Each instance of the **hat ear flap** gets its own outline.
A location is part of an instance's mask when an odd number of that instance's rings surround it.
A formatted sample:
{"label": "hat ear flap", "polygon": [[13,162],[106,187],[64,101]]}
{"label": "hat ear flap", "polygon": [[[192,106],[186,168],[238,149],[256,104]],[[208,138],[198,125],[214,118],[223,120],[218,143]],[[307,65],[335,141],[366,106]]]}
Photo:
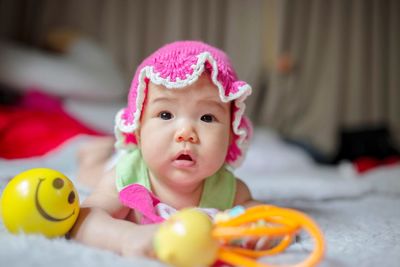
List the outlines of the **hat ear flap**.
{"label": "hat ear flap", "polygon": [[138,138],[137,138],[135,133],[125,133],[123,134],[124,136],[124,140],[125,144],[129,145],[130,144],[134,145],[138,145]]}
{"label": "hat ear flap", "polygon": [[252,125],[250,121],[247,117],[243,115],[240,120],[238,128],[233,130],[232,135],[232,140],[228,148],[228,152],[226,158],[226,163],[235,168],[236,167],[240,166],[250,141],[253,135],[253,129]]}

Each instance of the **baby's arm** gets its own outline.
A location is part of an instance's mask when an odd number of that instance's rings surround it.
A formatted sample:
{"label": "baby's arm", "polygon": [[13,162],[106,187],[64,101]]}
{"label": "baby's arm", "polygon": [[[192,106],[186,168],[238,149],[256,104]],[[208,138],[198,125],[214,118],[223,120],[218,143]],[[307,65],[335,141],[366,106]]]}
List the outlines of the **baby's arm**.
{"label": "baby's arm", "polygon": [[152,242],[153,236],[159,225],[139,225],[129,221],[125,220],[128,216],[132,216],[130,209],[121,205],[115,183],[115,171],[113,170],[103,178],[90,196],[83,202],[77,223],[75,224],[71,234],[73,238],[85,244],[96,247],[113,251],[124,256],[130,257],[139,255],[144,256],[152,256]]}
{"label": "baby's arm", "polygon": [[246,208],[257,205],[260,205],[264,203],[262,203],[253,199],[250,191],[248,187],[242,180],[238,179],[236,179],[236,193],[235,197],[234,206],[240,205],[245,207]]}

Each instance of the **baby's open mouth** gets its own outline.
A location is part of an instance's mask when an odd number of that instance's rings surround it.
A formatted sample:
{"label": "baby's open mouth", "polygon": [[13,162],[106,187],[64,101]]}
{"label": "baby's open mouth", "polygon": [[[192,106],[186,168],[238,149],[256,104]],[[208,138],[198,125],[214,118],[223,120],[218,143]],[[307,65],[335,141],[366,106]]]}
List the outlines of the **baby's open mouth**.
{"label": "baby's open mouth", "polygon": [[190,155],[184,154],[182,154],[178,156],[177,160],[180,160],[193,161],[192,157]]}
{"label": "baby's open mouth", "polygon": [[178,168],[182,168],[187,169],[185,168],[190,168],[196,165],[196,157],[189,152],[182,152],[178,154],[173,161],[173,165]]}

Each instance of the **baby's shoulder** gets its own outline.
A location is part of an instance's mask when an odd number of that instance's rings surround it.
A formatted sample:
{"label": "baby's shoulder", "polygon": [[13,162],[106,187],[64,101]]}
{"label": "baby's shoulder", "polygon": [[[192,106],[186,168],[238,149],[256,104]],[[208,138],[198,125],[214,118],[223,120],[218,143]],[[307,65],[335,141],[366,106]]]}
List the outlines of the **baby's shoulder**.
{"label": "baby's shoulder", "polygon": [[98,177],[100,180],[97,185],[93,188],[91,195],[92,196],[96,196],[96,198],[100,197],[102,198],[111,197],[113,198],[118,197],[118,193],[115,182],[116,176],[115,168],[114,168],[110,170],[109,170],[104,173],[102,177]]}
{"label": "baby's shoulder", "polygon": [[241,179],[237,178],[236,179],[236,191],[234,205],[242,205],[252,200],[251,192],[250,191],[248,187]]}
{"label": "baby's shoulder", "polygon": [[84,207],[99,208],[105,211],[111,215],[116,218],[125,218],[129,212],[129,208],[122,205],[119,199],[119,195],[115,183],[115,170],[112,169],[106,173],[102,179],[99,183],[93,190],[91,194],[86,198],[82,204]]}

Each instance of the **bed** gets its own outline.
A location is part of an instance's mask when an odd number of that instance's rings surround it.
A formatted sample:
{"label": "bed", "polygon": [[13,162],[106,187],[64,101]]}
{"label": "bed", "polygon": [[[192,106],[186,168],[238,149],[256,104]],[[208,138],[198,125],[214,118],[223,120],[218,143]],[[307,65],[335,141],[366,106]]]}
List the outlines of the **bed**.
{"label": "bed", "polygon": [[[395,166],[376,169],[359,176],[352,170],[350,165],[343,164],[337,167],[326,167],[317,165],[302,151],[281,141],[277,135],[267,129],[258,129],[244,165],[236,173],[248,184],[255,198],[266,203],[298,209],[308,214],[318,222],[324,233],[327,243],[327,254],[321,266],[398,266],[400,259],[400,168]],[[0,266],[7,266],[157,266],[162,266],[158,261],[144,259],[125,259],[110,252],[84,246],[73,241],[62,239],[50,240],[40,236],[10,235],[0,224]],[[80,144],[93,137],[87,136],[77,136],[50,153],[37,158],[14,160],[0,160],[0,184],[2,190],[9,178],[26,169],[40,166],[58,169],[68,175],[76,184],[81,200],[91,191],[76,181],[76,152]],[[301,235],[286,254],[272,260],[279,263],[289,263],[299,259],[312,249],[312,243],[306,235]]]}
{"label": "bed", "polygon": [[[247,183],[255,198],[265,203],[298,209],[308,214],[317,221],[324,233],[327,243],[327,252],[321,266],[400,266],[400,166],[376,168],[359,176],[348,162],[335,166],[318,166],[303,150],[282,141],[278,135],[269,129],[257,128],[245,163],[236,171],[236,175]],[[0,222],[0,266],[57,266],[61,267],[86,266],[142,267],[163,266],[158,261],[140,258],[134,259],[126,259],[107,251],[84,246],[73,241],[60,238],[51,240],[40,236],[10,235]],[[81,201],[90,193],[90,189],[78,183],[76,179],[77,163],[76,154],[80,145],[93,137],[86,135],[77,135],[45,155],[24,159],[16,159],[12,160],[0,159],[0,190],[2,191],[8,180],[20,172],[33,167],[48,167],[56,169],[67,175],[76,185]],[[116,101],[122,92],[111,94],[105,92],[99,95],[96,90],[92,92],[78,89],[72,92],[61,90],[56,92],[64,97],[64,106],[67,112],[86,124],[94,128],[110,134],[113,128],[113,116],[123,104]],[[304,257],[312,248],[312,241],[305,235],[300,235],[287,253],[270,260],[276,263],[287,264]],[[60,58],[44,58],[51,63],[51,68],[58,65]],[[39,85],[44,88],[53,88],[58,83],[44,84]],[[92,87],[93,83],[82,82],[79,86]],[[114,76],[117,81],[112,87],[122,82]],[[105,85],[97,81],[96,86]],[[16,80],[23,81],[20,76]],[[74,68],[69,64],[68,69]],[[42,54],[39,60],[43,61]]]}

